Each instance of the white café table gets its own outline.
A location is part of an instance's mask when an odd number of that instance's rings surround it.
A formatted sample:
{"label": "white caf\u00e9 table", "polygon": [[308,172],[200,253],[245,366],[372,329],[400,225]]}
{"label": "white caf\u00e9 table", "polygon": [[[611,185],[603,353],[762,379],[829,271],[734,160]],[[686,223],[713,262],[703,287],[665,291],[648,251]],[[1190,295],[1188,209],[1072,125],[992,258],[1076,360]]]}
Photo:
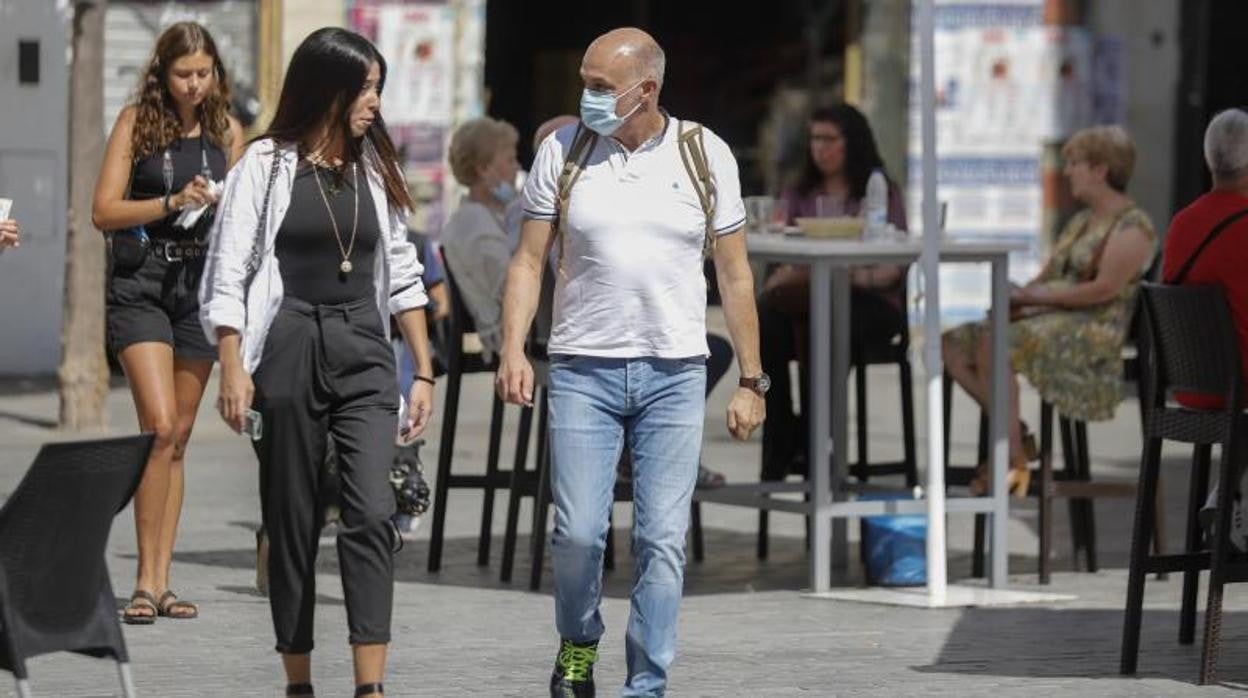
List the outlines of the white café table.
{"label": "white caf\u00e9 table", "polygon": [[[830,588],[832,569],[845,570],[848,562],[846,518],[886,514],[926,514],[927,504],[923,500],[849,501],[846,484],[848,448],[847,381],[850,353],[850,267],[873,264],[910,264],[920,259],[921,238],[882,242],[806,238],[799,236],[749,233],[746,240],[752,261],[809,265],[812,270],[810,313],[811,321],[809,481],[727,485],[713,490],[697,490],[695,497],[700,501],[803,514],[811,517],[810,591],[821,594]],[[1007,363],[1008,254],[1024,249],[1020,243],[940,242],[940,263],[990,263],[991,271],[992,400],[989,411],[990,461],[994,476],[991,497],[960,497],[947,500],[947,512],[990,514],[991,551],[990,584],[999,589],[1006,585],[1008,552],[1006,531],[1009,503],[1004,483],[1008,458],[1006,428],[1008,412]],[[781,492],[805,493],[805,501],[769,496]],[[945,496],[926,489],[925,496]]]}

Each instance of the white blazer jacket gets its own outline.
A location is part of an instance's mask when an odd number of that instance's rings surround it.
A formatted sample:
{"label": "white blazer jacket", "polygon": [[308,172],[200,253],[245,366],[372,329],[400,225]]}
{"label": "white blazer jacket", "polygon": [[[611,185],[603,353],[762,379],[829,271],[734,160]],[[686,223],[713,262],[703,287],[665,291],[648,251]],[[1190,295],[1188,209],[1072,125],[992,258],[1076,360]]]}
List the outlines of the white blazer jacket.
{"label": "white blazer jacket", "polygon": [[[227,175],[212,231],[209,251],[199,288],[200,320],[208,341],[217,344],[217,328],[226,327],[240,331],[243,368],[252,374],[260,362],[267,334],[285,293],[275,251],[275,239],[290,203],[298,158],[295,144],[277,144],[268,138],[251,144]],[[407,239],[407,212],[389,206],[375,151],[367,142],[361,164],[367,179],[381,227],[382,239],[378,241],[373,270],[377,304],[382,318],[427,305],[428,299],[421,278],[423,271],[415,248]],[[246,265],[252,253],[256,231],[274,157],[281,158],[270,199],[260,263],[250,284],[246,286]],[[389,336],[389,322],[383,322],[384,332]]]}

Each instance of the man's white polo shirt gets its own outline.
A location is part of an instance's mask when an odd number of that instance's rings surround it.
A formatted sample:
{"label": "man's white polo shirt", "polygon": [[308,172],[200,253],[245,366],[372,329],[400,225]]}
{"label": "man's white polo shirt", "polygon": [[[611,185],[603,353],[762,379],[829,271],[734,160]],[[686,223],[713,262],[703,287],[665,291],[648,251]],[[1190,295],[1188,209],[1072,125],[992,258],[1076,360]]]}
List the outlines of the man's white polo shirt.
{"label": "man's white polo shirt", "polygon": [[[663,132],[630,153],[614,138],[599,137],[570,195],[562,271],[557,275],[549,353],[621,358],[645,357],[682,358],[708,355],[705,333],[706,288],[702,259],[706,222],[699,199],[680,156],[677,119],[668,116]],[[574,123],[558,130],[542,142],[524,188],[523,205],[525,218],[552,220],[556,217],[558,180],[577,128]],[[704,126],[703,131],[708,162],[718,196],[712,223],[717,235],[738,231],[745,221],[736,161],[727,145]]]}

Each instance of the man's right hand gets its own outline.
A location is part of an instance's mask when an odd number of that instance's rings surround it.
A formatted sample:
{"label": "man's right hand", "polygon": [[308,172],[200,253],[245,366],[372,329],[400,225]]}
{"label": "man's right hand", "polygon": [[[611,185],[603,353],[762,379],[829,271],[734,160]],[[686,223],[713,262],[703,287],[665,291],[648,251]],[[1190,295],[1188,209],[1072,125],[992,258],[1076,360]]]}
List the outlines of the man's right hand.
{"label": "man's right hand", "polygon": [[496,389],[498,396],[508,403],[526,406],[532,406],[534,379],[532,366],[522,350],[503,353],[500,357],[500,364],[496,376]]}

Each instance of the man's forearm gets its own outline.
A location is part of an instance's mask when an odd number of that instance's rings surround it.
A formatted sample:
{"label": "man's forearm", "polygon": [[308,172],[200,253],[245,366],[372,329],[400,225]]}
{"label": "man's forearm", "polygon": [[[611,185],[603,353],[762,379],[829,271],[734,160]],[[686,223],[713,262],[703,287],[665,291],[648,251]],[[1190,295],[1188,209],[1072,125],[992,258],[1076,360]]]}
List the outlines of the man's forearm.
{"label": "man's forearm", "polygon": [[536,311],[540,294],[541,268],[535,269],[518,256],[509,265],[503,300],[503,316],[502,321],[503,337],[501,351],[505,353],[509,352],[522,351],[527,333]]}
{"label": "man's forearm", "polygon": [[757,312],[753,293],[754,283],[748,265],[744,265],[743,273],[721,276],[720,288],[722,304],[730,336],[737,356],[741,376],[754,377],[762,372],[759,350],[759,336]]}

